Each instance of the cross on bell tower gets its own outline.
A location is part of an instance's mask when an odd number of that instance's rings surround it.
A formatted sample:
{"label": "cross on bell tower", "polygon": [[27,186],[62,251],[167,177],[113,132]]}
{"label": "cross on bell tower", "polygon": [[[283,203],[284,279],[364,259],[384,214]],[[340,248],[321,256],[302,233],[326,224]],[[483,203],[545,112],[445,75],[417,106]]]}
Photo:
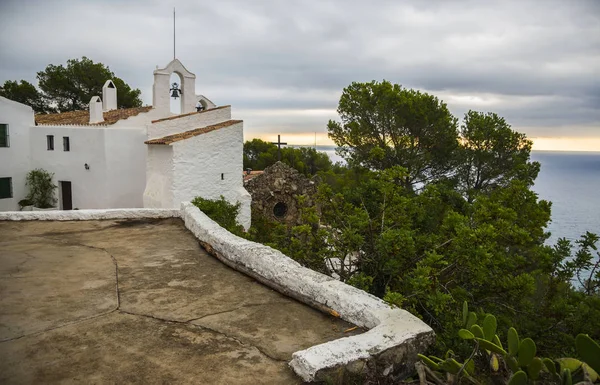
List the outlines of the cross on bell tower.
{"label": "cross on bell tower", "polygon": [[278,161],[282,160],[281,159],[281,145],[287,145],[287,143],[285,142],[281,142],[280,137],[280,135],[278,135],[278,141],[276,142],[271,142],[272,144],[276,144],[278,147]]}

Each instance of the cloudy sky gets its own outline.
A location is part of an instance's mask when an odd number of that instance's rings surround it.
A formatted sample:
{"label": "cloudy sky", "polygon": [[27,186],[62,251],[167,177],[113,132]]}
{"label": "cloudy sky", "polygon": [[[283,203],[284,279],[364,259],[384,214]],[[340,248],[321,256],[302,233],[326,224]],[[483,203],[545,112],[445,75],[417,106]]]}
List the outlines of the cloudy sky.
{"label": "cloudy sky", "polygon": [[290,143],[312,143],[316,131],[319,143],[326,144],[326,122],[337,117],[335,110],[342,89],[353,81],[387,80],[434,94],[447,102],[454,115],[460,118],[469,109],[498,112],[518,130],[533,138],[538,149],[577,149],[600,150],[600,0],[580,1],[489,1],[395,0],[391,1],[311,0],[230,0],[207,1],[103,0],[69,1],[0,0],[0,82],[23,79],[35,82],[35,73],[49,64],[65,63],[67,59],[85,56],[108,65],[114,73],[134,87],[141,88],[144,103],[152,103],[152,72],[156,65],[163,67],[172,59],[172,8],[177,8],[177,56],[197,77],[196,89],[219,105],[232,104],[235,118],[244,118],[246,137],[276,138],[278,133]]}

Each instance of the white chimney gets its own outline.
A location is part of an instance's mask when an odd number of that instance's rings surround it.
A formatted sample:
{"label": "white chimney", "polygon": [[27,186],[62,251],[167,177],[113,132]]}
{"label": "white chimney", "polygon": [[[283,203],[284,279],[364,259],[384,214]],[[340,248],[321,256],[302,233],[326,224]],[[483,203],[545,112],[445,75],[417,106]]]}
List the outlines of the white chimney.
{"label": "white chimney", "polygon": [[117,109],[117,90],[112,80],[107,80],[104,85],[102,89],[102,107],[103,111],[113,110]]}
{"label": "white chimney", "polygon": [[93,96],[89,103],[89,108],[90,118],[89,123],[91,124],[100,123],[104,121],[103,116],[103,104],[101,99],[97,96]]}

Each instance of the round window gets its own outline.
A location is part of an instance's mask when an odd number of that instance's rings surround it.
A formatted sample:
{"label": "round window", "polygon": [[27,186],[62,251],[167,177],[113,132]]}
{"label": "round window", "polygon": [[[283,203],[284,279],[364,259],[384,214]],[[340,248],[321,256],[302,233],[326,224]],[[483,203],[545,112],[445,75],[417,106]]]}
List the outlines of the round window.
{"label": "round window", "polygon": [[286,204],[282,202],[277,202],[273,208],[273,213],[275,217],[281,218],[285,216],[287,212],[287,206]]}

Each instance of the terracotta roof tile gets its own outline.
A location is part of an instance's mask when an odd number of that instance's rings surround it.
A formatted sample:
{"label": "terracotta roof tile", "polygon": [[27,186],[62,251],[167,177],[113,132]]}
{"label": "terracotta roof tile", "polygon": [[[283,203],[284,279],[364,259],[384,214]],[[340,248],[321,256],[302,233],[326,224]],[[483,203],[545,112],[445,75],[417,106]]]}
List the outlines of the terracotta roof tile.
{"label": "terracotta roof tile", "polygon": [[35,120],[36,124],[63,125],[111,125],[122,119],[126,119],[133,116],[150,111],[153,108],[150,106],[132,108],[111,110],[103,113],[104,118],[104,122],[93,124],[89,124],[90,115],[88,110],[72,111],[55,114],[41,114],[35,115]]}
{"label": "terracotta roof tile", "polygon": [[250,173],[249,173],[246,171],[243,172],[243,178],[244,182],[248,181],[264,173],[265,172],[261,170],[258,170],[254,171],[250,171]]}
{"label": "terracotta roof tile", "polygon": [[175,142],[183,140],[200,135],[223,128],[239,123],[244,122],[241,120],[229,120],[224,122],[184,132],[166,136],[161,138],[153,139],[143,142],[146,144],[169,145]]}
{"label": "terracotta roof tile", "polygon": [[197,112],[193,112],[177,115],[170,117],[153,120],[152,123],[155,123],[170,120],[176,119],[180,118],[197,114],[201,114],[210,111],[227,108],[228,107],[232,107],[229,105],[224,105],[226,106],[221,106],[201,111]]}

